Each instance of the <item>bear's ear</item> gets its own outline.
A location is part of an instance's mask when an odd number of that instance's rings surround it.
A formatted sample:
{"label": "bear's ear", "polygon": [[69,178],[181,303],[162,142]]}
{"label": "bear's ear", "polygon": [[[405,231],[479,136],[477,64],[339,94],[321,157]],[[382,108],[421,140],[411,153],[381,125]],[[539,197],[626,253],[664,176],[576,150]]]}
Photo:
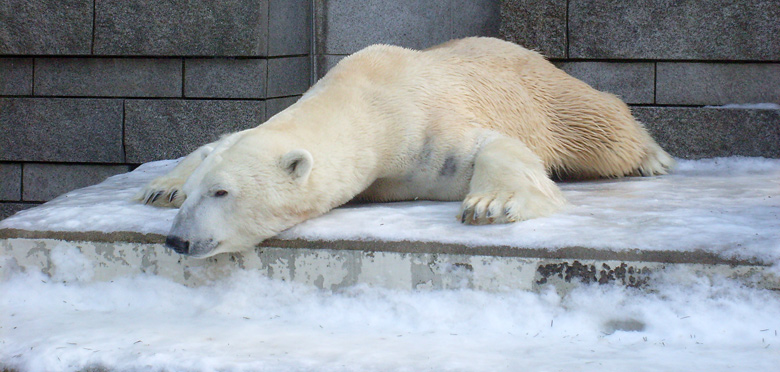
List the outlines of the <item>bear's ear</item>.
{"label": "bear's ear", "polygon": [[289,152],[281,157],[281,166],[286,171],[297,181],[302,183],[307,179],[311,171],[313,164],[313,157],[309,152],[303,149],[297,149]]}

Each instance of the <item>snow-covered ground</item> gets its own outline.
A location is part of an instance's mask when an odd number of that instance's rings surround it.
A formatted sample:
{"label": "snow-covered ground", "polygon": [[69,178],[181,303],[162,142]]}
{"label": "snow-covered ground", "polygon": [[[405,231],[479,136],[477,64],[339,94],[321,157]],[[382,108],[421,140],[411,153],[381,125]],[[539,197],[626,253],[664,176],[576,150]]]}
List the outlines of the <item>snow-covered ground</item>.
{"label": "snow-covered ground", "polygon": [[[16,269],[9,259],[0,258],[0,366],[26,371],[67,371],[98,367],[121,371],[555,371],[691,371],[776,370],[780,362],[780,293],[674,271],[655,277],[651,287],[641,291],[613,286],[584,286],[560,296],[551,288],[541,293],[517,291],[490,293],[470,290],[398,291],[360,286],[337,292],[322,291],[306,285],[268,280],[256,272],[240,271],[203,287],[189,288],[160,277],[140,275],[104,282],[90,282],[88,274],[77,256],[53,253],[52,259],[61,261],[52,277]],[[454,220],[458,203],[418,202],[341,208],[285,232],[282,236],[324,239],[416,239],[477,244],[512,244],[525,247],[578,245],[607,249],[702,249],[727,256],[754,257],[777,264],[780,257],[780,160],[730,158],[701,161],[682,161],[673,175],[658,178],[564,184],[563,189],[572,206],[560,215],[513,225],[464,228]],[[143,183],[173,166],[174,162],[158,162],[68,195],[0,223],[0,227],[65,230],[132,231],[165,234],[175,213],[126,201]]]}
{"label": "snow-covered ground", "polygon": [[491,293],[468,290],[426,291],[397,291],[361,286],[334,293],[295,283],[268,280],[256,272],[241,271],[203,287],[189,288],[159,277],[141,275],[104,282],[80,282],[80,269],[60,270],[53,277],[13,271],[6,263],[0,281],[0,366],[23,371],[73,371],[99,367],[114,371],[605,371],[773,371],[780,365],[780,293],[744,287],[729,281],[711,281],[680,272],[668,272],[645,291],[612,286],[583,286],[561,297],[553,289],[540,293],[518,291]]}
{"label": "snow-covered ground", "polygon": [[[649,250],[706,251],[728,258],[755,259],[768,263],[780,263],[780,159],[725,158],[694,161],[681,160],[671,175],[648,178],[635,178],[561,184],[562,188],[571,205],[564,211],[555,215],[514,224],[490,226],[462,226],[455,217],[459,207],[458,202],[412,202],[345,206],[283,232],[280,237],[286,239],[416,241],[432,241],[471,245],[505,245],[526,248],[557,248],[575,246],[612,250],[640,249]],[[66,194],[40,207],[24,211],[0,223],[0,228],[65,231],[131,231],[166,234],[176,213],[175,209],[160,209],[131,202],[130,198],[148,181],[172,168],[176,161],[162,161],[143,165],[131,173],[115,176],[100,184]]]}
{"label": "snow-covered ground", "polygon": [[[552,287],[541,293],[514,291],[490,293],[470,290],[398,291],[360,286],[337,292],[324,291],[300,284],[269,280],[256,272],[240,271],[203,287],[189,288],[160,277],[140,275],[104,282],[90,282],[84,267],[72,252],[60,256],[54,251],[51,259],[60,261],[52,278],[15,268],[10,259],[0,258],[0,366],[26,371],[67,371],[98,367],[121,371],[548,371],[682,371],[776,370],[780,362],[780,293],[674,271],[655,277],[651,287],[641,291],[613,286],[583,286],[559,296]],[[726,256],[753,257],[776,264],[780,259],[780,160],[733,158],[682,162],[672,176],[566,184],[561,186],[573,206],[557,216],[507,226],[463,227],[454,219],[458,204],[425,202],[344,207],[282,233],[284,238],[428,240],[474,244],[511,244],[523,247],[580,245],[606,249],[703,249]],[[173,166],[171,161],[152,163],[88,189],[77,191],[0,223],[0,227],[62,230],[135,231],[165,234],[176,212],[133,204],[126,200],[145,182]]]}

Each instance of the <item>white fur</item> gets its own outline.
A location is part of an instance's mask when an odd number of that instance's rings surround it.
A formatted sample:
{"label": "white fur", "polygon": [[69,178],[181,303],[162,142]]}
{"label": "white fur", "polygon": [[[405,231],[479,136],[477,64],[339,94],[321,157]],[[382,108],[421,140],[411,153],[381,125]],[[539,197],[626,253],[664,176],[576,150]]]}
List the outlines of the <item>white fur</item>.
{"label": "white fur", "polygon": [[549,174],[572,178],[612,177],[663,174],[674,162],[631,116],[627,106],[613,95],[597,91],[557,69],[538,54],[507,42],[486,38],[470,38],[447,43],[422,52],[389,46],[372,46],[341,61],[298,102],[259,127],[231,135],[203,147],[183,160],[171,173],[150,183],[136,198],[158,206],[181,206],[170,234],[190,243],[190,255],[201,256],[246,249],[289,227],[350,201],[390,201],[418,199],[464,200],[459,219],[470,224],[516,222],[557,212],[566,202]]}

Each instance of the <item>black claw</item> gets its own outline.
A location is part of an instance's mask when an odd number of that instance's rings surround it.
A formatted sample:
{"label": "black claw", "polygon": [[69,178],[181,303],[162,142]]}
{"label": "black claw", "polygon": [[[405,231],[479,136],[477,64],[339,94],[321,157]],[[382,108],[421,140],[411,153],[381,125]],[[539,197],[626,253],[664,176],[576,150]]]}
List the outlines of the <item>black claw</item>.
{"label": "black claw", "polygon": [[170,195],[167,202],[172,203],[173,200],[178,192],[178,190],[174,190]]}
{"label": "black claw", "polygon": [[148,194],[144,202],[144,204],[149,204],[152,197],[153,197],[154,193],[149,193],[151,194]]}
{"label": "black claw", "polygon": [[158,191],[158,192],[154,194],[154,196],[151,201],[151,203],[153,203],[161,196],[163,192],[162,191]]}
{"label": "black claw", "polygon": [[465,223],[466,222],[466,218],[468,213],[468,209],[465,209],[462,214],[461,219],[461,223]]}
{"label": "black claw", "polygon": [[485,215],[485,218],[489,218],[488,219],[492,217],[492,214],[490,210],[488,209]]}

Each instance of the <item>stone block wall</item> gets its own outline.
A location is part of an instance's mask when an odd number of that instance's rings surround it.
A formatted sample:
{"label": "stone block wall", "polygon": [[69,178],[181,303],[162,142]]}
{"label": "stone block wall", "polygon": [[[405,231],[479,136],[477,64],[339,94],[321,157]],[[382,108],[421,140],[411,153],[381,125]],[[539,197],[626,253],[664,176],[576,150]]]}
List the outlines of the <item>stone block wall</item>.
{"label": "stone block wall", "polygon": [[294,102],[312,83],[312,1],[306,0],[7,0],[0,2],[0,182],[0,219],[73,189],[97,183],[114,174],[125,172],[143,162],[179,157],[226,132],[256,126]]}
{"label": "stone block wall", "polygon": [[342,58],[372,44],[392,44],[417,49],[423,49],[456,38],[471,36],[498,36],[500,20],[500,0],[399,0],[395,1],[377,0],[316,0],[316,35],[317,75],[321,77]]}
{"label": "stone block wall", "polygon": [[466,35],[498,35],[499,3],[495,0],[401,0],[397,1],[355,0],[5,0],[0,6],[0,111],[0,219],[68,191],[99,182],[105,177],[126,171],[143,162],[180,157],[224,133],[257,125],[295,102],[321,72],[342,57],[372,43],[390,43],[419,48]]}
{"label": "stone block wall", "polygon": [[294,102],[318,78],[343,57],[373,43],[387,43],[421,49],[450,39],[474,35],[498,36],[541,52],[566,71],[600,89],[620,95],[666,148],[675,156],[690,158],[737,155],[780,157],[780,110],[751,108],[717,109],[706,106],[780,102],[780,8],[775,0],[637,1],[577,0],[215,0],[4,0],[0,8],[0,218],[74,188],[86,186],[147,161],[179,157],[223,133],[257,125]]}
{"label": "stone block wall", "polygon": [[[686,158],[700,158],[737,155],[748,156],[780,157],[780,80],[780,5],[776,0],[713,0],[691,1],[664,0],[612,1],[604,0],[503,0],[501,7],[501,37],[541,52],[564,70],[597,88],[618,95],[632,106],[632,111],[648,128],[665,148],[675,156]],[[726,105],[730,108],[713,108]]]}

